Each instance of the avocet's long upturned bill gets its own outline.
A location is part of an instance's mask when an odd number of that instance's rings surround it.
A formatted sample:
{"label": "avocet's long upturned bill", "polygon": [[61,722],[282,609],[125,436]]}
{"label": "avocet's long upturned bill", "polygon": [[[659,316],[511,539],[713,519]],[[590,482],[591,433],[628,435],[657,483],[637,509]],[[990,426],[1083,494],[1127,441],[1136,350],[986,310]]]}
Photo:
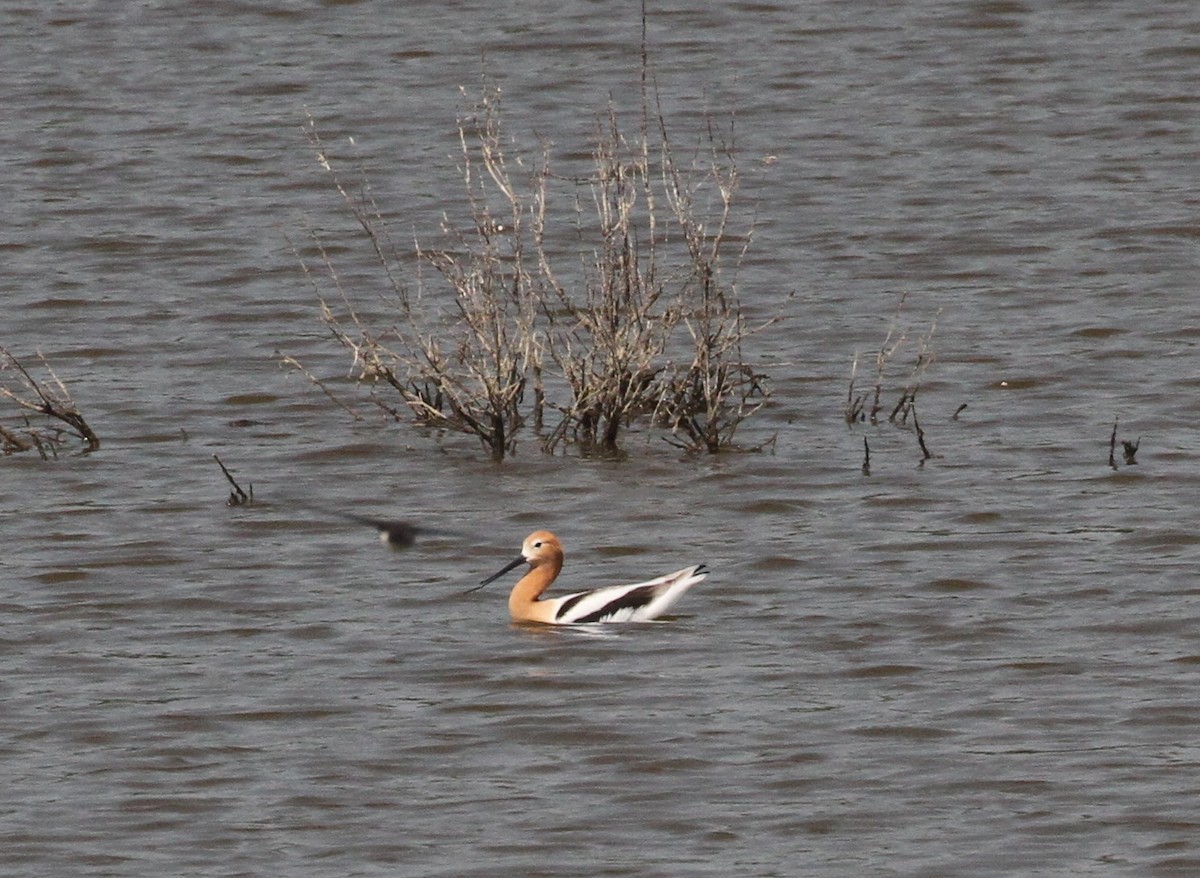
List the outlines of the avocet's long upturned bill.
{"label": "avocet's long upturned bill", "polygon": [[696,565],[641,583],[601,588],[554,598],[541,599],[542,595],[558,576],[563,566],[564,554],[560,541],[549,531],[536,531],[526,538],[519,556],[495,574],[483,580],[479,587],[487,585],[524,562],[531,567],[510,593],[509,608],[513,621],[555,624],[650,621],[666,613],[690,587],[703,580],[708,573],[704,565]]}

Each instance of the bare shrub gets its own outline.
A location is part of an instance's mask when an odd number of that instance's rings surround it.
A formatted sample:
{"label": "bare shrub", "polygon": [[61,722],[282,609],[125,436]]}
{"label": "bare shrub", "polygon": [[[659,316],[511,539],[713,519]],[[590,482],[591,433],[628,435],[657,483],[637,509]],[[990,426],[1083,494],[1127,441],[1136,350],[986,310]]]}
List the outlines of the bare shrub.
{"label": "bare shrub", "polygon": [[[760,406],[768,393],[766,380],[742,359],[742,341],[748,335],[735,289],[727,280],[752,237],[729,232],[738,177],[732,151],[709,128],[707,161],[678,164],[660,111],[652,117],[645,98],[639,134],[627,140],[613,106],[598,124],[590,172],[576,179],[551,173],[546,142],[535,165],[514,156],[501,130],[499,90],[486,84],[472,112],[459,120],[462,176],[472,220],[464,231],[444,219],[442,249],[416,248],[417,264],[432,269],[453,306],[439,308],[431,279],[419,271],[414,291],[401,281],[403,255],[393,245],[366,184],[353,194],[335,169],[310,119],[309,137],[321,163],[370,242],[397,306],[399,319],[383,333],[369,328],[358,312],[321,243],[313,238],[328,277],[337,291],[336,310],[322,294],[316,272],[304,268],[321,301],[323,320],[339,343],[351,353],[355,378],[371,387],[373,401],[395,418],[402,416],[392,398],[376,391],[390,387],[418,420],[474,433],[497,460],[514,451],[517,433],[531,415],[545,452],[571,442],[583,453],[618,454],[623,431],[639,420],[668,428],[674,445],[711,452],[732,448],[736,428]],[[574,206],[569,229],[558,226],[563,202]],[[565,266],[559,240],[568,230],[573,235]],[[696,203],[702,195],[715,205],[710,218]],[[542,431],[548,412],[555,421]]]}

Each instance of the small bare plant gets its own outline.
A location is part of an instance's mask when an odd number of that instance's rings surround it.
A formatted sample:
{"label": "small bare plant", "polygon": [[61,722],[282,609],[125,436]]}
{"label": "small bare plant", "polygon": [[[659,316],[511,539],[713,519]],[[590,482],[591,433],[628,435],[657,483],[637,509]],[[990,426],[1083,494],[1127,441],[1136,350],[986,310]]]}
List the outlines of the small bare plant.
{"label": "small bare plant", "polygon": [[[853,361],[845,409],[845,419],[849,425],[867,421],[878,426],[889,363],[908,340],[909,330],[900,328],[900,320],[906,300],[905,293],[900,299],[884,340],[875,356],[875,379],[873,388],[865,391],[855,389],[859,368],[859,356]],[[916,400],[925,374],[935,360],[932,341],[938,319],[936,314],[927,330],[917,341],[915,356],[900,394],[887,419],[890,423],[900,426],[907,426],[910,416],[922,455],[920,465],[937,456],[928,449],[925,432],[918,418]],[[862,470],[869,475],[869,450]],[[955,419],[965,406],[960,406],[953,416]]]}
{"label": "small bare plant", "polygon": [[40,426],[30,421],[28,414],[19,415],[12,423],[0,423],[0,451],[6,454],[36,449],[43,458],[57,455],[57,450],[72,440],[84,442],[86,452],[98,449],[101,441],[79,411],[65,385],[42,356],[37,354],[42,366],[49,376],[49,382],[40,381],[8,350],[0,347],[0,373],[9,373],[0,377],[0,396],[13,402],[22,410],[40,415],[44,423]]}
{"label": "small bare plant", "polygon": [[[877,424],[883,390],[885,374],[889,361],[903,345],[907,337],[907,330],[900,330],[897,338],[900,317],[907,297],[906,293],[901,296],[889,325],[887,334],[875,356],[875,381],[872,392],[856,392],[855,386],[858,374],[860,358],[857,354],[853,360],[845,413],[847,422],[851,424],[869,419],[872,424]],[[869,415],[866,411],[866,401],[871,398],[871,406]]]}
{"label": "small bare plant", "polygon": [[[908,340],[909,329],[900,327],[900,321],[908,294],[902,294],[889,325],[885,338],[875,355],[875,379],[872,389],[861,391],[856,389],[860,360],[857,354],[853,360],[845,410],[846,422],[852,424],[863,421],[878,424],[883,405],[882,401],[888,365]],[[926,372],[936,358],[932,343],[937,321],[936,314],[928,329],[918,340],[916,354],[900,394],[888,417],[889,422],[904,424],[913,408],[916,396]]]}

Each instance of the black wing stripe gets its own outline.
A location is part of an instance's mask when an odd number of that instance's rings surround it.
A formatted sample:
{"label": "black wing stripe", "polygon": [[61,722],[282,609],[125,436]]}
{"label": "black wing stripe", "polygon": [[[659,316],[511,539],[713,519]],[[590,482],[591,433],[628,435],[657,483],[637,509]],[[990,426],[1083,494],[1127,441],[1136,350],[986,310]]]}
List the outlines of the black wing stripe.
{"label": "black wing stripe", "polygon": [[588,595],[586,591],[578,594],[567,597],[559,607],[556,614],[556,619],[560,619],[573,607],[581,600]]}
{"label": "black wing stripe", "polygon": [[[659,586],[644,586],[625,593],[592,613],[573,621],[577,623],[584,623],[599,622],[624,609],[638,609],[650,603],[656,595]],[[560,618],[566,608],[565,603],[558,614]]]}

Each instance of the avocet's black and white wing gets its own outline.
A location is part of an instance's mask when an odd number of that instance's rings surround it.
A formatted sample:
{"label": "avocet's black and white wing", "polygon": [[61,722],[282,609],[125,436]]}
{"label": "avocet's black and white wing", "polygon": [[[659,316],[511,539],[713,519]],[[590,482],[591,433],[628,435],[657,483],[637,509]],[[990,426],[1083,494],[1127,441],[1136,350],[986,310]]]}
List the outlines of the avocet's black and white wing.
{"label": "avocet's black and white wing", "polygon": [[550,600],[554,605],[554,624],[578,624],[608,622],[637,622],[653,620],[667,613],[692,586],[702,581],[708,573],[704,565],[696,565],[641,583],[609,587],[568,595]]}

